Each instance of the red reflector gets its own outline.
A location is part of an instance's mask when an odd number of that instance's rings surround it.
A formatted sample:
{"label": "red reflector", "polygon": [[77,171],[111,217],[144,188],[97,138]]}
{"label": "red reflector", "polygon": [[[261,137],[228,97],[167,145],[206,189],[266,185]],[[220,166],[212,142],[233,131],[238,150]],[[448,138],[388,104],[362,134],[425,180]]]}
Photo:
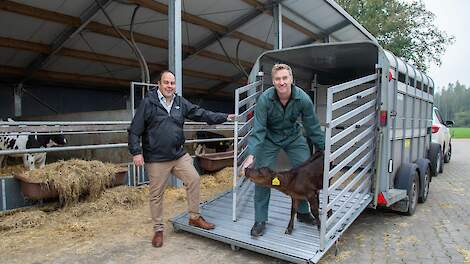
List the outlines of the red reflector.
{"label": "red reflector", "polygon": [[248,113],[247,116],[247,121],[251,119],[253,117],[254,113],[253,111],[252,111]]}
{"label": "red reflector", "polygon": [[378,205],[385,206],[387,205],[387,202],[382,192],[380,192],[378,196],[377,203]]}
{"label": "red reflector", "polygon": [[389,80],[390,82],[393,78],[393,74],[391,69],[389,72]]}
{"label": "red reflector", "polygon": [[380,125],[382,126],[386,126],[387,122],[387,111],[380,111]]}
{"label": "red reflector", "polygon": [[432,125],[432,132],[433,134],[438,132],[440,128],[438,125]]}

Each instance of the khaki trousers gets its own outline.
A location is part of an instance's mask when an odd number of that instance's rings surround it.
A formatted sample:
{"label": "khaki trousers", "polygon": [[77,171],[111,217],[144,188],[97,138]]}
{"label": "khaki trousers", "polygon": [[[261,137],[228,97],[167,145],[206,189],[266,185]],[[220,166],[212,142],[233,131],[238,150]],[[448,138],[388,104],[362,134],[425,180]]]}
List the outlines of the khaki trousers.
{"label": "khaki trousers", "polygon": [[189,214],[191,219],[197,219],[199,216],[200,184],[200,177],[193,165],[193,159],[188,153],[176,160],[160,162],[145,163],[147,173],[148,173],[150,182],[149,186],[150,198],[150,207],[154,232],[163,231],[164,227],[163,222],[163,195],[169,176],[173,174],[183,182],[187,194],[188,208]]}

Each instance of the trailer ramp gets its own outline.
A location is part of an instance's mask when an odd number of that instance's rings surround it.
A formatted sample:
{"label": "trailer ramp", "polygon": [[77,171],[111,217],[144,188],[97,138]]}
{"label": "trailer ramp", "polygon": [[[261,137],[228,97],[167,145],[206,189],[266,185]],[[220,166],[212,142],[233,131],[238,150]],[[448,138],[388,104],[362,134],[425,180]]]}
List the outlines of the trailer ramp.
{"label": "trailer ramp", "polygon": [[[269,212],[269,219],[266,226],[266,231],[264,235],[258,238],[251,238],[250,231],[254,221],[254,209],[253,207],[254,185],[250,183],[249,189],[246,193],[248,202],[239,212],[237,221],[232,221],[232,201],[233,195],[232,191],[225,192],[216,198],[201,205],[201,214],[206,220],[215,224],[216,228],[212,230],[205,230],[188,225],[189,215],[184,213],[172,219],[173,226],[175,230],[182,230],[229,244],[235,249],[241,248],[267,255],[295,263],[317,263],[327,250],[320,251],[320,234],[316,226],[304,224],[296,221],[294,225],[294,229],[291,235],[286,235],[285,233],[290,216],[290,207],[291,201],[289,197],[275,190],[272,191]],[[343,212],[351,208],[355,208],[354,213],[350,215],[347,222],[348,224],[343,226],[341,234],[364,209],[371,202],[371,197],[358,196],[355,198],[351,199]],[[347,193],[341,200],[346,200],[350,197],[351,193]],[[345,214],[338,214],[339,218]]]}
{"label": "trailer ramp", "polygon": [[379,75],[375,73],[352,81],[327,88],[318,99],[325,101],[324,117],[318,116],[325,122],[325,159],[323,180],[324,186],[320,193],[320,217],[322,225],[320,231],[314,226],[296,222],[291,236],[284,233],[290,218],[291,198],[273,189],[269,209],[269,217],[265,234],[257,238],[251,238],[250,231],[255,219],[253,206],[254,190],[253,183],[241,176],[241,165],[248,155],[247,146],[250,133],[252,129],[253,115],[257,99],[263,91],[263,74],[258,75],[257,81],[235,90],[235,114],[239,117],[234,126],[234,142],[233,189],[201,205],[201,213],[207,220],[216,224],[215,230],[205,230],[188,225],[188,213],[181,214],[172,220],[175,230],[183,230],[230,244],[232,249],[243,248],[295,263],[316,263],[339,238],[342,234],[372,201],[372,178],[375,173],[375,156],[377,108],[377,79]]}

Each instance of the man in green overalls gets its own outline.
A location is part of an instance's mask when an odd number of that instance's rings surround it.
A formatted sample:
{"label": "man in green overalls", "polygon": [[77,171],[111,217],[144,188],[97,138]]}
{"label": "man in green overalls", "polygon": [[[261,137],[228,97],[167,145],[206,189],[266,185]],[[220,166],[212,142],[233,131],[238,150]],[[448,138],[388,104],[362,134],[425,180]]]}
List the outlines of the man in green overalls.
{"label": "man in green overalls", "polygon": [[[313,103],[306,93],[300,88],[293,85],[293,75],[290,66],[283,64],[275,64],[272,69],[272,80],[274,86],[264,91],[257,101],[254,117],[253,130],[248,142],[248,148],[249,154],[243,166],[245,168],[255,162],[255,168],[268,167],[272,169],[276,167],[278,153],[282,148],[286,153],[292,166],[296,167],[311,157],[311,153],[306,140],[302,133],[302,125],[296,121],[301,117],[306,134],[317,149],[324,150],[324,135],[314,111]],[[255,237],[263,235],[268,217],[268,209],[270,197],[270,189],[256,184],[254,197],[255,221],[250,234]],[[313,223],[313,218],[310,213],[307,201],[302,201],[299,205],[297,217],[300,222]]]}

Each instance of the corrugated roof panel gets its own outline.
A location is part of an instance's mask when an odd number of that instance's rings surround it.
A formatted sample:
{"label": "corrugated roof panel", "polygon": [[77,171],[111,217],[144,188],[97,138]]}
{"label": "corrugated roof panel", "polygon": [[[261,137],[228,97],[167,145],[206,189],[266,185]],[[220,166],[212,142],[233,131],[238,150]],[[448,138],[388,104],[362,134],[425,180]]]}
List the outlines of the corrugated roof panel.
{"label": "corrugated roof panel", "polygon": [[[331,9],[330,6],[322,1],[286,1],[285,6],[293,12],[310,21],[310,24],[319,28],[315,32],[320,33],[337,24],[343,21],[345,19],[340,15],[336,11]],[[303,19],[296,18],[296,15],[289,16],[291,19],[301,24]],[[290,11],[284,10],[288,13]]]}
{"label": "corrugated roof panel", "polygon": [[[261,53],[265,51],[265,49],[257,47],[242,41],[239,48],[239,59],[251,62],[254,62]],[[225,38],[221,40],[221,42],[227,52],[232,58],[236,58],[236,46],[239,40],[231,38]],[[206,50],[225,56],[225,55],[219,43],[215,41],[215,43],[208,47]]]}
{"label": "corrugated roof panel", "polygon": [[362,34],[360,32],[357,28],[352,25],[349,25],[339,30],[334,33],[332,33],[332,36],[340,41],[352,41],[369,40],[369,38]]}
{"label": "corrugated roof panel", "polygon": [[23,68],[27,66],[37,55],[37,53],[26,51],[19,51],[15,49],[5,48],[0,48],[0,65],[5,65],[10,66],[21,67]]}
{"label": "corrugated roof panel", "polygon": [[197,71],[206,72],[213,74],[217,74],[226,76],[230,76],[240,73],[232,64],[213,60],[201,57],[191,57],[183,62],[183,68]]}
{"label": "corrugated roof panel", "polygon": [[283,47],[289,47],[297,45],[300,43],[302,43],[311,38],[307,37],[303,34],[299,34],[298,31],[288,26],[283,25]]}
{"label": "corrugated roof panel", "polygon": [[42,43],[46,44],[50,44],[57,36],[61,32],[66,28],[64,25],[37,19],[28,16],[20,15],[8,12],[0,11],[0,25],[2,25],[0,32],[0,36],[24,40],[28,40]]}
{"label": "corrugated roof panel", "polygon": [[262,41],[270,44],[274,44],[274,27],[273,18],[267,14],[263,14],[253,19],[247,23],[238,30],[239,31],[256,38]]}
{"label": "corrugated roof panel", "polygon": [[94,3],[94,0],[82,0],[78,1],[74,0],[49,0],[45,1],[29,0],[14,0],[16,2],[36,7],[49,10],[54,11],[65,14],[75,16],[79,16],[90,6]]}
{"label": "corrugated roof panel", "polygon": [[182,2],[182,10],[194,15],[221,25],[227,25],[233,21],[252,11],[253,8],[249,5],[241,1],[225,0],[187,0]]}

